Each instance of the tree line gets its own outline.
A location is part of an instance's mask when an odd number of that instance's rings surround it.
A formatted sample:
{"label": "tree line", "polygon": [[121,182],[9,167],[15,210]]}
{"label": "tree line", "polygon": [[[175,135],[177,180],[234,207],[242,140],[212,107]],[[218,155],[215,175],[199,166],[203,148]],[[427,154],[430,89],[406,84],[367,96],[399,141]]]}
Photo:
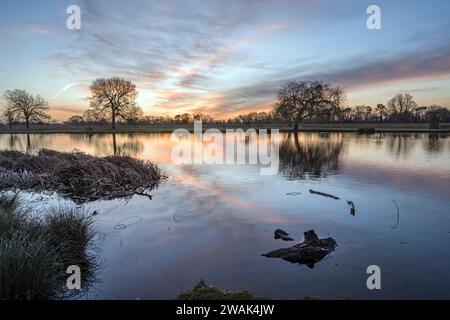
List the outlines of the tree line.
{"label": "tree line", "polygon": [[[73,125],[93,124],[104,125],[109,122],[114,130],[118,122],[148,125],[161,124],[188,124],[199,120],[204,123],[228,125],[289,124],[297,132],[301,122],[329,123],[380,123],[387,122],[396,123],[400,122],[421,123],[428,122],[433,127],[438,128],[440,122],[450,122],[450,112],[448,108],[434,105],[428,106],[419,106],[410,94],[398,94],[384,104],[378,104],[374,107],[366,105],[351,107],[345,107],[345,95],[343,89],[320,81],[289,81],[278,91],[276,103],[272,111],[247,113],[225,120],[215,119],[211,116],[203,113],[185,113],[172,116],[157,116],[145,115],[136,102],[138,91],[135,84],[125,79],[117,77],[110,78],[100,78],[93,81],[90,86],[89,108],[83,114],[71,116],[66,123]],[[15,89],[5,91],[4,98],[6,105],[2,115],[2,122],[12,127],[15,123],[23,123],[28,129],[31,124],[50,122],[49,103],[39,95],[33,95],[23,90]]]}

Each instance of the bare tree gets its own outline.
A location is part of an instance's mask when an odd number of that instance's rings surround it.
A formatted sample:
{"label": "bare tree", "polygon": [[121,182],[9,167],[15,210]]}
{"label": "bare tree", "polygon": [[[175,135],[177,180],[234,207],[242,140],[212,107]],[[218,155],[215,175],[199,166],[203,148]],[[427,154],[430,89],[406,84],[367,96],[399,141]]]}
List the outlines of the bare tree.
{"label": "bare tree", "polygon": [[123,115],[123,119],[130,123],[138,121],[140,119],[142,119],[144,114],[142,108],[136,105],[133,106],[125,110],[124,111],[122,117]]}
{"label": "bare tree", "polygon": [[411,112],[417,107],[417,103],[414,101],[413,97],[409,94],[398,94],[394,97],[388,101],[388,108],[395,121],[396,120],[407,120],[411,117]]}
{"label": "bare tree", "polygon": [[89,124],[92,124],[94,122],[99,121],[99,119],[93,110],[89,109],[84,111],[82,116],[85,121]]}
{"label": "bare tree", "polygon": [[357,121],[360,122],[368,122],[370,119],[372,111],[372,108],[369,106],[363,105],[359,105],[361,106],[355,106],[354,110],[354,114]]}
{"label": "bare tree", "polygon": [[299,125],[304,119],[316,117],[322,115],[329,110],[334,110],[339,108],[344,96],[343,90],[339,87],[333,87],[320,81],[291,81],[278,91],[278,101],[275,107],[275,111],[278,116],[292,123],[294,132],[298,134],[298,129]]}
{"label": "bare tree", "polygon": [[126,119],[131,109],[136,108],[136,100],[138,93],[135,84],[122,78],[116,77],[110,78],[100,78],[93,81],[89,88],[91,92],[90,103],[91,110],[99,117],[106,117],[112,120],[112,129],[116,129],[116,120],[119,118]]}
{"label": "bare tree", "polygon": [[13,124],[16,120],[16,115],[12,109],[11,107],[7,107],[4,111],[2,115],[3,119],[4,122],[8,124],[10,129],[12,129]]}
{"label": "bare tree", "polygon": [[379,122],[382,123],[383,121],[383,119],[386,113],[386,106],[382,104],[378,104],[376,108],[375,107],[375,112],[378,116],[379,118]]}
{"label": "bare tree", "polygon": [[73,115],[75,116],[71,116],[68,120],[68,122],[72,124],[72,125],[76,125],[77,126],[81,124],[85,121],[83,117],[84,116],[77,115]]}
{"label": "bare tree", "polygon": [[40,123],[51,118],[46,112],[48,109],[48,105],[47,101],[38,95],[34,96],[28,93],[25,90],[15,89],[13,90],[7,90],[4,95],[5,100],[7,101],[8,107],[19,120],[24,120],[27,128],[29,128],[29,123]]}

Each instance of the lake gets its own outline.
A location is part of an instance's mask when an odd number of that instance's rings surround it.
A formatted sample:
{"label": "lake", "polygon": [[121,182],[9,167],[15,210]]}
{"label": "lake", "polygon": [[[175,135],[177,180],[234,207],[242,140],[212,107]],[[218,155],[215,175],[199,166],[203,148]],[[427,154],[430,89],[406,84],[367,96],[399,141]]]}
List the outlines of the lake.
{"label": "lake", "polygon": [[[171,160],[171,151],[175,143],[168,134],[132,134],[102,135],[62,134],[0,135],[0,148],[34,152],[42,148],[64,151],[78,150],[100,156],[123,153],[157,163],[168,178],[156,189],[151,192],[153,199],[137,195],[128,200],[99,201],[85,205],[87,212],[96,210],[97,242],[102,263],[97,279],[83,299],[170,299],[191,288],[201,279],[220,288],[231,290],[244,289],[261,296],[295,299],[311,296],[333,299],[379,299],[450,298],[450,135],[421,133],[358,135],[354,133],[300,133],[298,147],[290,136],[282,134],[280,138],[280,162],[278,174],[261,176],[258,165],[174,165]],[[269,251],[294,244],[274,239],[273,233],[276,228],[287,230],[297,243],[302,241],[304,232],[313,229],[321,238],[332,237],[337,241],[337,249],[312,268],[278,259],[270,259],[260,255]],[[381,268],[381,290],[368,290],[366,269],[372,264]],[[341,201],[310,193],[310,189],[338,196]],[[355,202],[356,212],[352,215],[346,200]],[[37,206],[45,205],[46,200],[29,198]]]}

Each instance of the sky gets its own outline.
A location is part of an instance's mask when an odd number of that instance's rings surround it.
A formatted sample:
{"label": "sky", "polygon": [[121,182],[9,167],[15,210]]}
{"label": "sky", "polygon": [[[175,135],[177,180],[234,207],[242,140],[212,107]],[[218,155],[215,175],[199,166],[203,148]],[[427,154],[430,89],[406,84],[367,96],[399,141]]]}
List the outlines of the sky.
{"label": "sky", "polygon": [[[12,1],[2,0],[0,4],[0,91],[17,88],[41,95],[50,102],[52,116],[57,120],[65,120],[88,109],[89,83],[97,77],[121,76],[134,82],[139,90],[138,103],[148,115],[173,115],[182,113],[202,112],[223,119],[247,112],[271,110],[275,101],[277,90],[288,80],[322,80],[345,89],[348,106],[383,104],[397,93],[411,93],[419,105],[437,104],[450,107],[450,1],[432,0],[340,0],[197,0],[86,0],[82,1],[68,0]],[[79,5],[81,12],[81,30],[70,30],[66,27],[67,9],[71,5]],[[366,23],[368,16],[366,9],[373,3],[381,8],[381,30],[369,30]]]}

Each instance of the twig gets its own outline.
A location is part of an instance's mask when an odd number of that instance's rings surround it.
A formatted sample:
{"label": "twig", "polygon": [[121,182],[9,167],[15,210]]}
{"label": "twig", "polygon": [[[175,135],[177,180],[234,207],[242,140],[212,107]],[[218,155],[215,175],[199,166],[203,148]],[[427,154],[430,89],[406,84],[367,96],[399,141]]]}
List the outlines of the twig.
{"label": "twig", "polygon": [[393,229],[394,229],[398,227],[400,218],[400,209],[398,203],[394,200],[391,201],[396,205],[397,211],[397,220],[395,224],[393,224],[395,225],[390,228]]}
{"label": "twig", "polygon": [[312,194],[322,195],[320,196],[322,196],[331,198],[336,200],[340,200],[340,198],[333,195],[317,191],[311,190],[311,189],[308,191]]}

